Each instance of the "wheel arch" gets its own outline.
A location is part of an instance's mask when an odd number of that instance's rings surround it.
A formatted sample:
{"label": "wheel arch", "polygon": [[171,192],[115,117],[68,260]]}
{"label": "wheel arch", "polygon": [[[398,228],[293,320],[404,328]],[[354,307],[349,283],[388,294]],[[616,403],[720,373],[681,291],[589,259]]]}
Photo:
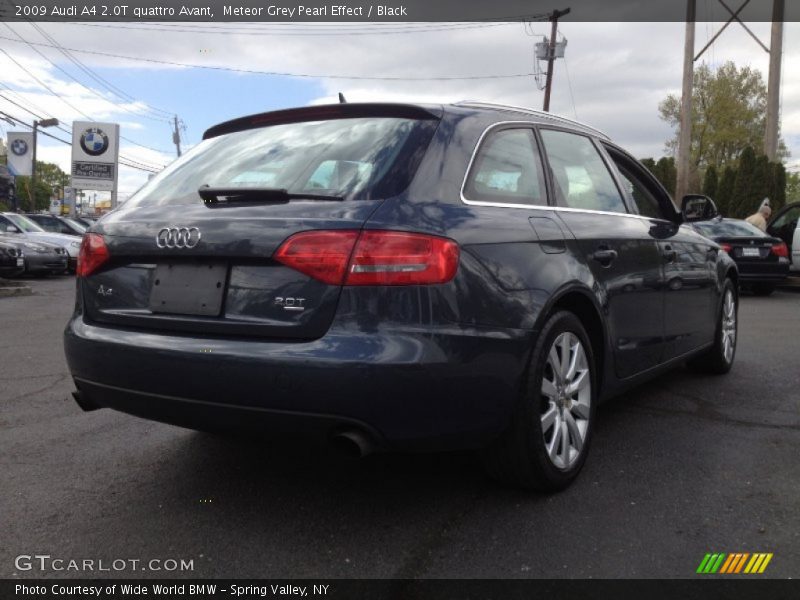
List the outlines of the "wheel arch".
{"label": "wheel arch", "polygon": [[581,285],[576,285],[563,288],[556,294],[552,298],[540,316],[536,331],[540,331],[545,321],[552,315],[561,310],[569,311],[579,319],[584,327],[592,345],[592,352],[595,362],[595,369],[598,380],[598,397],[602,397],[603,386],[605,379],[605,371],[610,359],[607,344],[608,336],[598,301],[590,290]]}

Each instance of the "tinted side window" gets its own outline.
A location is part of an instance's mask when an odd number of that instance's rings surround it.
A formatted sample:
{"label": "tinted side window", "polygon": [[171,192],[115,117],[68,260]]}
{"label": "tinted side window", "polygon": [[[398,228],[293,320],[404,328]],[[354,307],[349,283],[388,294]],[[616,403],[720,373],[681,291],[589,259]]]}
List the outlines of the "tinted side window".
{"label": "tinted side window", "polygon": [[662,213],[658,201],[641,181],[630,171],[623,165],[617,162],[617,166],[621,175],[624,187],[634,202],[640,215],[656,218],[662,218]]}
{"label": "tinted side window", "polygon": [[469,174],[464,192],[467,200],[503,203],[538,205],[546,205],[546,193],[540,157],[532,131],[528,129],[506,129],[492,134],[482,143]]}
{"label": "tinted side window", "polygon": [[551,130],[542,130],[541,133],[549,162],[552,169],[557,203],[561,206],[584,209],[626,213],[627,210],[617,187],[601,156],[589,138],[581,135]]}

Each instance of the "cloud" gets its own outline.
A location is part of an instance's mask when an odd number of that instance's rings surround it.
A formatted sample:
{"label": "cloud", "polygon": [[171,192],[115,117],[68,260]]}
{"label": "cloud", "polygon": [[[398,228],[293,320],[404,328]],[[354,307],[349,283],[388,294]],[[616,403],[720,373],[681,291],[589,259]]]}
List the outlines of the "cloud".
{"label": "cloud", "polygon": [[[350,102],[375,100],[445,102],[463,99],[475,99],[540,108],[543,96],[532,76],[453,81],[448,78],[476,75],[506,75],[532,73],[534,67],[533,46],[540,38],[526,33],[546,34],[548,24],[534,24],[528,32],[521,24],[394,35],[309,36],[275,35],[276,27],[265,24],[223,24],[243,33],[216,35],[210,24],[178,24],[160,33],[132,24],[109,24],[100,27],[46,23],[40,27],[65,46],[167,61],[266,71],[315,75],[323,91],[312,103],[337,102],[337,93],[342,91]],[[559,28],[568,39],[566,58],[555,65],[552,107],[555,112],[584,121],[602,130],[637,156],[660,156],[672,131],[658,116],[658,103],[669,93],[680,95],[684,33],[683,23],[577,23],[564,21]],[[99,119],[123,122],[134,138],[144,126],[139,115],[146,105],[122,102],[97,85],[90,91],[69,79],[25,45],[0,41],[0,45],[45,83],[66,97],[68,102]],[[800,61],[800,25],[788,22],[784,36],[783,103],[783,134],[795,160],[800,154],[800,71],[788,67]],[[759,69],[766,79],[768,56],[741,27],[731,25],[702,59],[715,66],[727,60]],[[80,114],[40,88],[0,53],[0,65],[5,81],[27,104],[67,119],[84,119]],[[185,70],[181,67],[84,54],[75,55],[92,68],[101,68],[122,73],[134,67],[144,78],[150,70]],[[134,159],[163,164],[172,159],[171,153],[158,153],[123,142],[122,151]],[[696,24],[697,51],[719,30],[719,24]],[[147,178],[145,174],[123,170],[126,187],[135,188]],[[324,75],[350,75],[356,77],[431,78],[425,81],[401,80],[339,79]],[[28,39],[44,41],[29,25],[14,24],[14,29]],[[763,40],[769,42],[770,23],[756,23],[749,26]],[[215,105],[206,106],[208,124],[216,121]],[[42,47],[42,52],[56,61],[57,51]],[[59,164],[69,164],[62,151]],[[189,29],[194,33],[179,33],[177,29]],[[9,107],[0,101],[0,111]],[[280,31],[291,32],[285,25]]]}

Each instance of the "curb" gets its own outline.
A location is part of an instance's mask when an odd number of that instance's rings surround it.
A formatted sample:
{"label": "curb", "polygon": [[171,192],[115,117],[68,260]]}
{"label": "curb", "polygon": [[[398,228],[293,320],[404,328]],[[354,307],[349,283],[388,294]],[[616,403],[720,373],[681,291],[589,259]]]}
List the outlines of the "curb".
{"label": "curb", "polygon": [[6,297],[21,296],[29,296],[33,294],[32,288],[28,286],[20,285],[15,286],[4,286],[0,287],[0,298]]}

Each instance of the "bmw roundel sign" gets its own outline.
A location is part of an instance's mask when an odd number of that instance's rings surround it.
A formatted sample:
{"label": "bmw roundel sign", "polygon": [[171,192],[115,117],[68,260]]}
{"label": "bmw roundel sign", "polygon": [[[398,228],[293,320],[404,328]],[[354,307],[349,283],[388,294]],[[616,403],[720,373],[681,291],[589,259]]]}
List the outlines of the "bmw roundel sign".
{"label": "bmw roundel sign", "polygon": [[11,141],[10,148],[13,154],[17,156],[24,156],[28,151],[29,147],[27,142],[23,139],[18,138]]}
{"label": "bmw roundel sign", "polygon": [[93,127],[85,130],[80,137],[80,145],[84,152],[91,156],[98,156],[106,152],[109,146],[109,137],[98,127]]}
{"label": "bmw roundel sign", "polygon": [[72,160],[72,187],[79,189],[94,190],[113,190],[116,186],[118,175],[119,125],[114,123],[80,122],[75,121],[73,125]]}

